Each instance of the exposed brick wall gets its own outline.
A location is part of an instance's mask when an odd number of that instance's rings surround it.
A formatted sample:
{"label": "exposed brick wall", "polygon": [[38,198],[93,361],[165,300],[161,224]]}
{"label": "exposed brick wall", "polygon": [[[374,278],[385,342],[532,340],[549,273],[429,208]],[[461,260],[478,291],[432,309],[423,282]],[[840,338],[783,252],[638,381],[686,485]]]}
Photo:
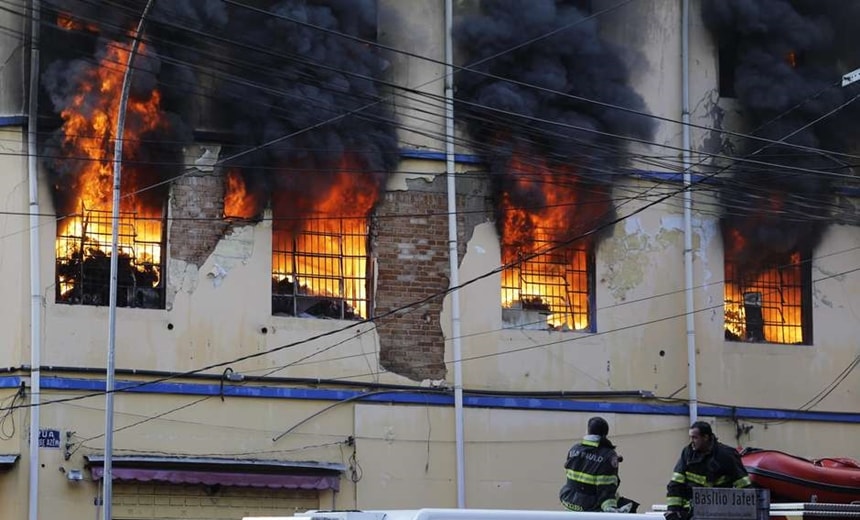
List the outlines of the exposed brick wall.
{"label": "exposed brick wall", "polygon": [[169,239],[170,257],[200,266],[209,256],[228,227],[228,223],[223,219],[225,182],[224,175],[218,170],[211,172],[203,172],[195,170],[174,180],[172,187],[171,208],[172,221]]}
{"label": "exposed brick wall", "polygon": [[[374,251],[378,262],[378,270],[375,315],[380,316],[409,304],[443,293],[449,287],[449,274],[447,197],[444,177],[440,176],[432,183],[421,181],[410,182],[410,190],[386,193],[376,210]],[[386,369],[414,380],[443,379],[447,373],[444,358],[444,339],[440,323],[443,297],[437,296],[421,304],[387,316],[378,320],[377,325],[380,341],[380,362]],[[486,207],[485,192],[458,183],[458,232],[458,247],[461,259],[475,222],[474,213],[464,213],[462,208]],[[480,210],[477,221],[486,219]]]}

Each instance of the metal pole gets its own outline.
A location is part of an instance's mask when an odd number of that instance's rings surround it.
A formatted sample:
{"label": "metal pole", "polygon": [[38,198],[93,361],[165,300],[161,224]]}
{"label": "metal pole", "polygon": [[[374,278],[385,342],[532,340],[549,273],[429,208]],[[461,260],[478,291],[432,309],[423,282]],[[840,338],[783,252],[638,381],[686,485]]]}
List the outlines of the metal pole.
{"label": "metal pole", "polygon": [[445,0],[445,136],[448,214],[448,230],[450,286],[453,290],[450,295],[452,323],[451,332],[454,379],[455,443],[456,451],[457,508],[465,508],[465,470],[463,388],[460,321],[459,276],[456,188],[454,148],[453,61],[452,37],[453,11],[452,0]]}
{"label": "metal pole", "polygon": [[685,307],[688,371],[689,418],[691,424],[698,420],[698,410],[696,360],[695,315],[693,292],[692,198],[691,179],[691,148],[690,125],[689,90],[689,27],[690,9],[689,0],[682,0],[682,139],[683,181],[684,185],[683,200],[684,244],[684,271]]}
{"label": "metal pole", "polygon": [[112,229],[109,298],[109,323],[106,376],[105,425],[105,444],[103,486],[103,520],[112,520],[112,468],[115,371],[116,317],[118,275],[118,236],[120,205],[120,195],[123,140],[127,104],[133,70],[132,65],[138,49],[146,18],[154,0],[148,0],[140,19],[129,52],[127,67],[124,74],[117,119],[115,139],[113,175]]}
{"label": "metal pole", "polygon": [[39,471],[40,465],[39,448],[41,392],[40,372],[41,358],[41,315],[40,238],[37,145],[38,105],[40,10],[40,0],[31,0],[30,61],[27,140],[30,223],[30,277],[31,299],[30,347],[31,351],[31,372],[29,452],[29,499],[28,514],[30,520],[38,520]]}

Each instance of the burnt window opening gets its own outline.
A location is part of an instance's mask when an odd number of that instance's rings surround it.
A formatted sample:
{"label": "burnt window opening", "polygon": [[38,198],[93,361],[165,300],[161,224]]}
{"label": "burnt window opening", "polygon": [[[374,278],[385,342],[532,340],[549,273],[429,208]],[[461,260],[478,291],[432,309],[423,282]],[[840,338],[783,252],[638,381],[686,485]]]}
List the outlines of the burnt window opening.
{"label": "burnt window opening", "polygon": [[752,270],[731,259],[725,260],[725,339],[732,341],[784,344],[812,344],[811,287],[811,263],[808,256],[795,252],[763,267],[758,265]]}
{"label": "burnt window opening", "polygon": [[[593,319],[592,296],[594,292],[594,258],[590,247],[569,246],[559,248],[557,244],[536,241],[535,245],[541,250],[552,249],[551,251],[522,261],[503,271],[501,288],[503,324],[505,328],[594,332]],[[522,253],[513,253],[522,258]]]}
{"label": "burnt window opening", "polygon": [[[104,306],[109,305],[110,289],[110,265],[112,252],[112,211],[88,209],[82,204],[78,214],[70,215],[58,222],[56,244],[56,302],[61,304]],[[118,240],[118,259],[116,305],[122,307],[165,309],[165,287],[163,272],[165,246],[164,242],[166,221],[163,211],[159,217],[146,217],[137,213],[121,212],[119,217]]]}
{"label": "burnt window opening", "polygon": [[273,231],[272,274],[272,314],[296,317],[359,320],[369,317],[370,301],[368,288],[370,284],[368,242],[369,222],[367,218],[336,218],[321,216],[306,219],[301,229],[297,231],[275,227]]}
{"label": "burnt window opening", "polygon": [[737,96],[735,85],[736,75],[736,71],[739,59],[739,51],[737,45],[731,41],[727,43],[721,43],[718,49],[718,85],[720,97],[729,98],[736,98]]}

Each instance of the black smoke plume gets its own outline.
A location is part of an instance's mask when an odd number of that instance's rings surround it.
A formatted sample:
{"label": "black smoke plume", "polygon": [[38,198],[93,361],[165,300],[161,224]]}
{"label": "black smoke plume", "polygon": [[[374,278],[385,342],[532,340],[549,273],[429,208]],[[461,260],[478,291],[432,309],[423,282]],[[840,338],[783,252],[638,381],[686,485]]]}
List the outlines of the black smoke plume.
{"label": "black smoke plume", "polygon": [[[489,158],[496,198],[506,200],[514,207],[525,208],[546,206],[546,186],[525,185],[518,181],[527,173],[511,167],[511,156],[525,156],[546,164],[554,174],[553,185],[566,186],[595,185],[605,201],[597,218],[581,218],[586,211],[573,210],[568,213],[570,234],[586,231],[611,216],[606,190],[612,174],[623,162],[626,136],[647,139],[653,135],[654,123],[647,117],[572,98],[571,95],[637,111],[645,111],[645,103],[630,85],[630,77],[621,49],[600,38],[597,21],[576,7],[583,2],[559,2],[552,0],[495,0],[480,2],[481,12],[463,18],[455,27],[454,38],[466,69],[456,73],[458,112],[477,148]],[[504,215],[498,215],[497,223],[505,222]],[[504,225],[500,224],[500,235],[505,236]]]}
{"label": "black smoke plume", "polygon": [[[226,145],[222,157],[237,156],[226,165],[241,168],[250,188],[267,197],[275,192],[289,192],[312,207],[315,196],[324,198],[329,174],[340,167],[344,154],[373,189],[382,189],[386,173],[392,170],[398,157],[395,126],[378,84],[387,64],[373,45],[360,41],[376,39],[376,0],[299,0],[231,2],[192,0],[155,1],[146,29],[147,54],[137,61],[132,94],[144,96],[159,88],[166,122],[160,135],[147,136],[148,162],[159,163],[153,183],[182,173],[178,153],[195,136],[219,141]],[[42,83],[48,106],[55,111],[45,119],[59,115],[80,82],[81,72],[97,65],[97,57],[109,41],[128,41],[146,2],[142,0],[50,0],[44,4],[48,13],[67,15],[75,21],[75,30],[61,29],[50,14],[45,16]],[[47,144],[55,158],[47,165],[57,180],[74,173],[74,166],[57,151],[58,135]],[[175,156],[169,161],[164,157],[165,150]],[[344,32],[355,40],[335,34]]]}
{"label": "black smoke plume", "polygon": [[[733,90],[755,135],[773,140],[842,153],[856,143],[860,128],[856,123],[860,105],[851,102],[860,92],[856,86],[844,88],[839,84],[843,74],[860,66],[856,37],[860,28],[860,7],[857,3],[837,0],[704,0],[702,12],[703,21],[716,39],[721,55],[722,76],[734,74]],[[771,163],[766,166],[741,163],[733,166],[731,175],[721,187],[720,198],[724,211],[722,226],[729,250],[735,248],[735,258],[743,262],[771,262],[794,250],[811,252],[831,218],[837,174],[850,174],[846,163],[834,154],[809,152],[783,145],[748,141],[740,150],[740,155]],[[743,244],[731,243],[727,234],[733,231],[744,237]],[[802,168],[820,173],[803,172],[789,168]]]}

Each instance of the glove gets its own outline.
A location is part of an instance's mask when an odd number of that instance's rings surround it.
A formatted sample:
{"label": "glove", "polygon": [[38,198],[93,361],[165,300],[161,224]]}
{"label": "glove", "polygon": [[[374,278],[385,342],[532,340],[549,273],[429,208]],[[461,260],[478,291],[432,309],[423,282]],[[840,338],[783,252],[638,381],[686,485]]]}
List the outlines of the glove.
{"label": "glove", "polygon": [[664,520],[688,520],[690,516],[688,512],[683,510],[670,510],[664,513]]}

